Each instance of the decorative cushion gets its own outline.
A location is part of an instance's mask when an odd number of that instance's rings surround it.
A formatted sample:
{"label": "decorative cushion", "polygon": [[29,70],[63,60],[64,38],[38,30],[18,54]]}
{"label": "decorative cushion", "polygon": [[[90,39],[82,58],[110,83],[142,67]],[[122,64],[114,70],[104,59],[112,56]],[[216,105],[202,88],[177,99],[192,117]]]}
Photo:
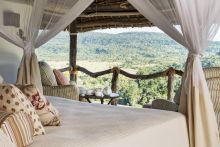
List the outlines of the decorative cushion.
{"label": "decorative cushion", "polygon": [[0,122],[1,128],[3,131],[17,147],[25,147],[33,143],[34,131],[34,129],[31,117],[26,113],[22,111],[14,113],[15,114],[4,111],[1,111],[0,109]]}
{"label": "decorative cushion", "polygon": [[61,71],[54,69],[53,71],[58,85],[69,85],[69,80],[65,77]]}
{"label": "decorative cushion", "polygon": [[58,111],[40,92],[35,85],[31,84],[27,85],[25,85],[21,86],[17,85],[21,90],[27,97],[31,102],[35,109],[43,125],[48,126],[55,126],[60,125],[59,113]]}
{"label": "decorative cushion", "polygon": [[6,136],[6,134],[2,131],[4,130],[0,129],[0,147],[15,147],[17,146],[13,143],[12,142],[8,136]]}
{"label": "decorative cushion", "polygon": [[40,73],[41,75],[42,84],[45,85],[53,86],[57,86],[57,82],[54,74],[52,69],[50,67],[46,62],[39,62]]}
{"label": "decorative cushion", "polygon": [[9,112],[16,112],[23,111],[30,115],[32,119],[34,126],[34,135],[46,134],[45,133],[45,131],[35,110],[31,103],[25,95],[15,86],[11,84],[0,84],[0,109],[3,109]]}

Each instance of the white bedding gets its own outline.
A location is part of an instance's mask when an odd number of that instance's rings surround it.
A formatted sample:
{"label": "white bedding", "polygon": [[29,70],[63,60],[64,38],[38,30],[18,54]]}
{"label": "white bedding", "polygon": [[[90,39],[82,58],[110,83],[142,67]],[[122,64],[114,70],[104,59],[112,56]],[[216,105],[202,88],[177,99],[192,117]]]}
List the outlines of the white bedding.
{"label": "white bedding", "polygon": [[105,105],[84,103],[55,97],[47,97],[60,112],[62,124],[58,127],[46,127],[47,134],[35,137],[34,142],[30,147],[120,147],[189,147],[188,143],[188,139],[186,121],[184,116],[178,113],[172,112],[149,109],[144,109],[110,106]]}

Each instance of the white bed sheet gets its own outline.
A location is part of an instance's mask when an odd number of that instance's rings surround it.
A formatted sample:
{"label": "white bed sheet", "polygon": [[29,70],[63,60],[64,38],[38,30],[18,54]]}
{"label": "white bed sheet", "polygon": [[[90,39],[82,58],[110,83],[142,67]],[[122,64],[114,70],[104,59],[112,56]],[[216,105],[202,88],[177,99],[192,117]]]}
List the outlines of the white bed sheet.
{"label": "white bed sheet", "polygon": [[47,97],[61,113],[61,126],[57,127],[46,127],[46,135],[37,136],[34,138],[34,142],[30,147],[189,147],[186,121],[184,116],[176,112],[172,112],[149,109],[132,108],[112,106],[97,104],[92,104],[80,102],[64,99],[65,98]]}

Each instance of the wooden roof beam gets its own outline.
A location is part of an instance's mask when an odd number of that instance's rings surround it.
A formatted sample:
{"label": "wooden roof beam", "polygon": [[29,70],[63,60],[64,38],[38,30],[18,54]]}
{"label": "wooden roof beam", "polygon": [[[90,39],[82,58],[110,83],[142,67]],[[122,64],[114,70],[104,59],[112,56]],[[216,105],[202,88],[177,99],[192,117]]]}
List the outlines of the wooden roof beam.
{"label": "wooden roof beam", "polygon": [[92,17],[107,16],[131,16],[142,15],[138,12],[96,12],[98,13],[83,14],[82,14],[78,17],[90,18],[88,17]]}
{"label": "wooden roof beam", "polygon": [[[132,26],[134,23],[135,22],[133,21],[128,21],[130,20],[126,21],[116,20],[112,21],[108,21],[108,22],[104,20],[100,20],[98,21],[92,22],[94,21],[89,22],[77,23],[77,26],[82,27],[87,27],[100,26],[111,25],[115,26],[113,25],[118,25],[122,26],[124,25],[128,25]],[[147,24],[145,25],[149,24],[149,21],[145,19],[146,20],[139,20],[136,22],[135,23],[136,24]]]}

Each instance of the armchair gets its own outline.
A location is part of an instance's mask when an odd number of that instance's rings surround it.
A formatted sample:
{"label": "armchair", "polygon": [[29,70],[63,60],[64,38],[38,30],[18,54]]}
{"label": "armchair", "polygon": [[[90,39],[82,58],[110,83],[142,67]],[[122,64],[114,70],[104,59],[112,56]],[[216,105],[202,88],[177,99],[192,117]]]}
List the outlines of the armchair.
{"label": "armchair", "polygon": [[43,94],[49,96],[54,96],[66,98],[75,100],[79,100],[79,90],[76,84],[72,85],[58,85],[54,74],[53,71],[49,65],[45,62],[41,61],[40,63],[39,61],[39,66],[40,70],[42,83],[43,89]]}

